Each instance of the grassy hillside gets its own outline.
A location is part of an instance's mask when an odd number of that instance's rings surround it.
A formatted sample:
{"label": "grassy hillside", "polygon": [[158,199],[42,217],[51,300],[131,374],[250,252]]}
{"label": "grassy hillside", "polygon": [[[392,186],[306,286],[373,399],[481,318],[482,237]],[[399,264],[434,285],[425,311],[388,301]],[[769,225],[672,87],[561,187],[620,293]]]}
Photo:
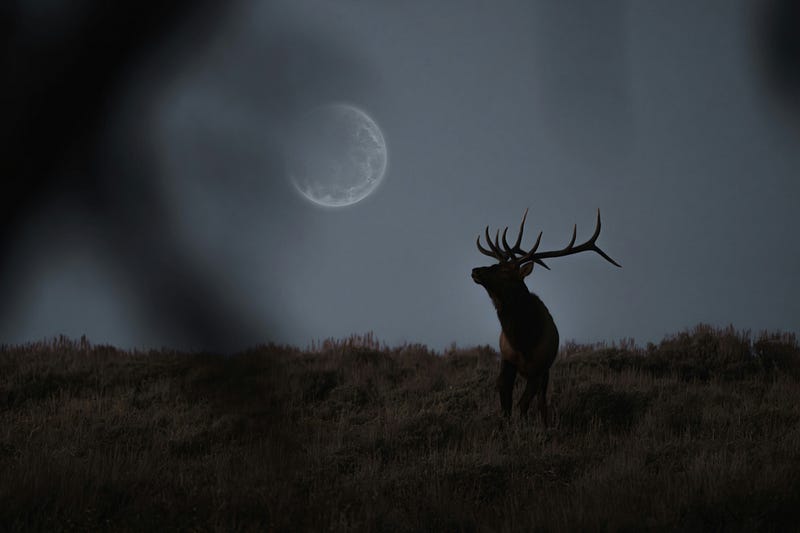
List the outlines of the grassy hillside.
{"label": "grassy hillside", "polygon": [[229,530],[296,530],[462,531],[663,529],[705,530],[795,529],[800,522],[800,352],[794,336],[766,333],[753,340],[745,333],[700,326],[641,349],[626,341],[612,346],[565,345],[552,371],[551,398],[554,426],[545,430],[537,419],[502,421],[494,386],[498,365],[496,352],[487,346],[433,353],[424,346],[381,347],[370,336],[325,343],[308,351],[266,345],[229,357],[169,352],[131,353],[69,340],[0,349],[0,529]]}

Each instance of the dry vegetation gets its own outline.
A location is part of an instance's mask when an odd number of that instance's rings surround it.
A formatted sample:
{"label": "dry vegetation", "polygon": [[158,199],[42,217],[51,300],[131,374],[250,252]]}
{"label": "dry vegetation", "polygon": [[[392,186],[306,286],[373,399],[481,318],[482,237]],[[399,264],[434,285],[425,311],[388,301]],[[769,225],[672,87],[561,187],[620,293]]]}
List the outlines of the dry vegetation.
{"label": "dry vegetation", "polygon": [[675,529],[686,530],[788,530],[800,523],[800,349],[792,335],[764,334],[752,341],[747,333],[701,326],[642,349],[627,341],[610,346],[565,345],[551,375],[554,426],[545,430],[538,421],[501,420],[493,386],[498,366],[496,352],[488,347],[432,352],[423,346],[381,347],[369,336],[322,344],[307,351],[266,345],[229,357],[165,352],[133,353],[66,340],[0,349],[0,529],[89,530],[297,530],[458,531]]}

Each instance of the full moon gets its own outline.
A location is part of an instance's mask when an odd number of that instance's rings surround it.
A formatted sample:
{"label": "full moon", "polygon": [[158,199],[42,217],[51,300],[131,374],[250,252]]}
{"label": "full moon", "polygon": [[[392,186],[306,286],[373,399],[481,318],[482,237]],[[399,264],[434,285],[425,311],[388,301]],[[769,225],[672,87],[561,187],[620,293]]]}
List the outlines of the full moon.
{"label": "full moon", "polygon": [[315,204],[330,207],[343,207],[357,203],[371,194],[383,179],[387,164],[387,150],[384,138],[377,124],[363,111],[352,105],[338,103],[325,105],[314,109],[303,115],[293,126],[290,132],[286,163],[287,172],[295,188],[306,198]]}

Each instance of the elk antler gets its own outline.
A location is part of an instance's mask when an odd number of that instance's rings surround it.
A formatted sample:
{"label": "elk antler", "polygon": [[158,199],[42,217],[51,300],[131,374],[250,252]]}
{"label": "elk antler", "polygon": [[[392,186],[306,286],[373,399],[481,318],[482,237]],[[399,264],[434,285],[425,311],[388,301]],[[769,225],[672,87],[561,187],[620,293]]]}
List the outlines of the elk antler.
{"label": "elk antler", "polygon": [[530,259],[538,262],[542,259],[549,258],[560,257],[587,251],[593,251],[597,253],[602,257],[617,267],[621,267],[621,265],[615,261],[596,245],[596,241],[600,233],[601,225],[600,212],[598,207],[596,226],[595,230],[591,238],[579,246],[573,246],[576,238],[577,225],[573,226],[573,234],[570,241],[566,247],[560,250],[542,252],[532,254]]}
{"label": "elk antler", "polygon": [[528,210],[526,209],[522,219],[517,239],[513,246],[509,246],[507,239],[508,226],[502,232],[502,249],[500,245],[500,234],[497,230],[493,243],[487,226],[485,230],[485,238],[490,250],[485,249],[481,244],[479,234],[476,243],[480,252],[501,262],[509,262],[519,265],[532,261],[549,270],[543,259],[565,256],[586,251],[594,251],[616,266],[621,268],[621,265],[612,259],[595,244],[600,232],[601,225],[599,208],[597,212],[597,221],[595,231],[590,239],[575,248],[574,243],[576,238],[577,226],[574,225],[572,238],[567,246],[560,250],[536,253],[541,240],[542,232],[540,232],[533,247],[528,251],[522,250],[520,246]]}

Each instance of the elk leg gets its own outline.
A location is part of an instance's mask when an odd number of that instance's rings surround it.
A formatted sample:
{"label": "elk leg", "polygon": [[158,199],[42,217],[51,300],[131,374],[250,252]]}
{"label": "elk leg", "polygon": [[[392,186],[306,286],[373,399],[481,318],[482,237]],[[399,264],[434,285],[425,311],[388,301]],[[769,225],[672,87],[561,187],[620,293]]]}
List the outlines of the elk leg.
{"label": "elk leg", "polygon": [[505,360],[502,360],[500,374],[497,380],[497,388],[499,392],[501,406],[504,416],[509,417],[511,413],[513,390],[514,383],[517,371],[515,366],[511,363]]}
{"label": "elk leg", "polygon": [[541,417],[545,427],[549,426],[548,425],[547,400],[547,390],[549,378],[549,369],[540,379],[540,388],[538,400],[538,406]]}
{"label": "elk leg", "polygon": [[526,418],[531,401],[536,394],[540,384],[540,381],[538,377],[528,378],[526,387],[518,403],[521,417]]}

